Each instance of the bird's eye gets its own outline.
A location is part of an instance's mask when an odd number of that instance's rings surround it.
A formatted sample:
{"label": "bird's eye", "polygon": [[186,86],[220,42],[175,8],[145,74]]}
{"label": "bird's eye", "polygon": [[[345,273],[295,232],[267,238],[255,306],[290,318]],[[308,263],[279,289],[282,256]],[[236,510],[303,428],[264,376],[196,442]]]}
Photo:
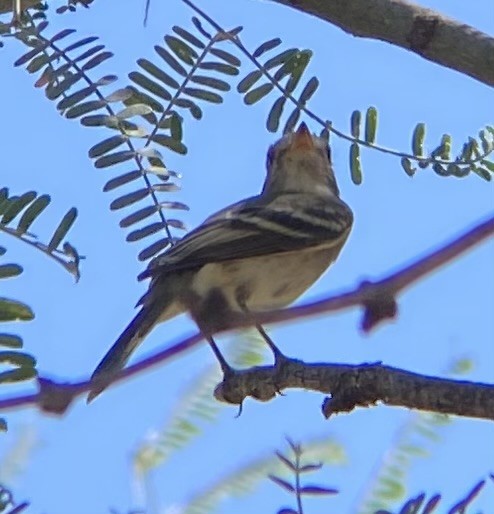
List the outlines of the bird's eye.
{"label": "bird's eye", "polygon": [[274,154],[275,154],[274,150],[274,146],[271,146],[268,150],[267,155],[266,166],[268,170],[271,168],[274,158]]}

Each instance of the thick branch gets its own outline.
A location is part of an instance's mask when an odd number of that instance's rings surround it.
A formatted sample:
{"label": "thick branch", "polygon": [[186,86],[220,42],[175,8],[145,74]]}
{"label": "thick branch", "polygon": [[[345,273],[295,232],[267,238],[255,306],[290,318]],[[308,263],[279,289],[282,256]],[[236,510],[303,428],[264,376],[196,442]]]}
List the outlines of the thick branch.
{"label": "thick branch", "polygon": [[494,39],[470,26],[445,16],[435,11],[401,0],[272,0],[276,2],[316,16],[337,26],[355,36],[381,40],[414,52],[424,58],[472,77],[487,85],[494,86]]}
{"label": "thick branch", "polygon": [[331,398],[325,400],[322,407],[323,415],[328,418],[335,413],[352,411],[355,407],[368,407],[378,403],[440,413],[494,420],[494,385],[445,379],[422,375],[379,364],[350,365],[338,364],[309,364],[293,359],[282,359],[276,367],[272,366],[254,368],[243,371],[237,371],[225,378],[215,391],[215,396],[218,400],[240,405],[249,396],[262,401],[268,401],[286,388],[299,388],[331,394]]}

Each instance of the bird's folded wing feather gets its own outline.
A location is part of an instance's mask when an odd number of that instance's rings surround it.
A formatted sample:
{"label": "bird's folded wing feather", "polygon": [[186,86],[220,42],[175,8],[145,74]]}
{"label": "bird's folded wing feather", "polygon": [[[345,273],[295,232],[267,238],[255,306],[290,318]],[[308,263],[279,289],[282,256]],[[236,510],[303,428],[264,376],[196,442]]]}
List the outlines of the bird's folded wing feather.
{"label": "bird's folded wing feather", "polygon": [[240,202],[215,214],[181,240],[174,246],[151,262],[147,270],[140,274],[139,280],[159,274],[197,268],[211,262],[218,262],[242,258],[246,258],[298,250],[319,245],[330,246],[347,237],[352,221],[352,212],[342,201],[312,203],[310,207],[298,205],[295,198],[290,203],[276,202],[266,205],[260,205],[254,198],[247,202]]}

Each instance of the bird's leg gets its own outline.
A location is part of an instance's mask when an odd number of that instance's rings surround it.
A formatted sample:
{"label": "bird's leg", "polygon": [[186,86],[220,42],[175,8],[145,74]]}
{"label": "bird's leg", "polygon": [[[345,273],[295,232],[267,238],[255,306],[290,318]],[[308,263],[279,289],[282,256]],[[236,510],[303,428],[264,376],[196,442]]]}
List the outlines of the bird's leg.
{"label": "bird's leg", "polygon": [[207,336],[207,340],[214,354],[220,365],[222,371],[225,376],[231,375],[234,371],[233,368],[229,365],[219,349],[212,336]]}
{"label": "bird's leg", "polygon": [[[276,345],[271,338],[260,324],[255,324],[256,328],[260,335],[265,341],[271,350],[274,356],[275,363],[275,367],[277,367],[287,360],[287,358]],[[240,307],[245,314],[251,314],[246,304],[245,298],[242,298],[242,295],[238,295],[237,300]]]}

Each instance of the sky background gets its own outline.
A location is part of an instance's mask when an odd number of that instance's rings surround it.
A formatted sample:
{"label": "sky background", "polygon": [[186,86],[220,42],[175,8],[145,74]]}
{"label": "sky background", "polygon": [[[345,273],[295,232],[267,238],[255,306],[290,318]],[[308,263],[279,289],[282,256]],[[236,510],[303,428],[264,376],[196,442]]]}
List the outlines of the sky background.
{"label": "sky background", "polygon": [[[253,460],[286,448],[285,436],[304,443],[323,438],[340,443],[347,454],[344,465],[328,465],[313,480],[342,491],[330,500],[309,500],[306,511],[311,514],[333,512],[354,514],[379,463],[411,416],[408,410],[382,406],[324,420],[320,412],[323,395],[292,390],[268,404],[247,401],[239,419],[234,408],[223,408],[216,423],[203,423],[201,435],[151,474],[148,500],[132,478],[132,454],[146,441],[160,433],[196,375],[217,364],[205,344],[183,356],[110,390],[89,407],[80,398],[63,418],[49,418],[29,409],[7,414],[10,430],[0,443],[0,480],[12,488],[17,499],[32,501],[31,513],[68,514],[107,512],[111,506],[120,514],[147,503],[148,513],[179,513],[190,498]],[[2,236],[1,244],[9,249],[2,262],[19,262],[26,270],[20,278],[3,282],[1,295],[26,301],[37,314],[34,322],[1,328],[21,334],[27,351],[37,356],[40,373],[61,380],[85,379],[134,314],[133,306],[146,287],[134,279],[144,266],[136,258],[143,245],[127,243],[118,222],[127,212],[109,212],[109,203],[118,195],[101,192],[105,181],[130,169],[123,166],[96,171],[86,153],[90,147],[112,134],[106,130],[88,129],[61,117],[26,71],[10,66],[26,50],[14,40],[6,40],[0,55],[3,70],[0,91],[3,104],[1,186],[8,186],[15,195],[31,189],[52,195],[52,204],[34,230],[46,240],[68,207],[77,206],[80,215],[68,238],[85,258],[78,285],[55,263],[22,244]],[[351,111],[375,105],[380,114],[377,143],[408,152],[414,124],[426,122],[428,147],[433,149],[446,131],[458,145],[492,121],[493,92],[483,84],[384,43],[358,39],[312,17],[270,2],[201,0],[197,3],[227,29],[243,24],[242,41],[252,50],[265,40],[280,36],[285,47],[311,48],[315,53],[305,79],[316,73],[321,84],[309,107],[347,132]],[[275,327],[270,332],[285,354],[309,361],[355,363],[379,361],[420,373],[442,375],[455,359],[467,357],[475,362],[468,380],[494,382],[494,241],[488,241],[401,295],[399,317],[366,336],[359,331],[360,312],[355,310]],[[437,177],[430,169],[409,178],[396,158],[371,150],[362,152],[364,183],[357,188],[350,180],[347,143],[332,137],[332,152],[341,194],[355,213],[355,226],[339,261],[301,300],[313,299],[352,288],[365,278],[380,278],[442,244],[493,213],[493,186],[474,175],[463,179]],[[265,131],[265,121],[274,97],[247,108],[233,87],[222,106],[204,105],[204,119],[198,122],[185,115],[184,138],[189,155],[166,154],[167,165],[183,174],[182,191],[170,194],[168,199],[188,203],[192,210],[178,213],[191,229],[216,210],[259,191],[264,178],[266,149],[279,137]],[[116,72],[121,80],[113,89],[127,85],[126,73],[137,69],[136,60],[142,56],[160,64],[153,49],[175,24],[192,31],[190,8],[177,1],[152,2],[148,27],[143,27],[144,2],[94,2],[90,9],[55,17],[49,34],[70,26],[78,29],[75,39],[96,34],[115,56],[93,72],[93,78]],[[447,506],[462,498],[476,482],[494,471],[494,426],[486,421],[458,419],[441,430],[441,442],[431,446],[429,458],[416,461],[407,480],[407,495],[442,492]],[[227,499],[215,510],[218,514],[270,512],[294,502],[266,478],[251,496]],[[474,6],[459,0],[438,0],[427,5],[489,34],[494,34],[494,7],[489,0],[478,0]],[[136,359],[196,331],[184,316],[158,327],[139,350]],[[31,448],[24,463],[9,473],[7,457],[13,448]],[[494,485],[489,483],[476,506],[492,506]],[[242,75],[252,71],[244,57]],[[309,121],[312,131],[321,129]]]}

